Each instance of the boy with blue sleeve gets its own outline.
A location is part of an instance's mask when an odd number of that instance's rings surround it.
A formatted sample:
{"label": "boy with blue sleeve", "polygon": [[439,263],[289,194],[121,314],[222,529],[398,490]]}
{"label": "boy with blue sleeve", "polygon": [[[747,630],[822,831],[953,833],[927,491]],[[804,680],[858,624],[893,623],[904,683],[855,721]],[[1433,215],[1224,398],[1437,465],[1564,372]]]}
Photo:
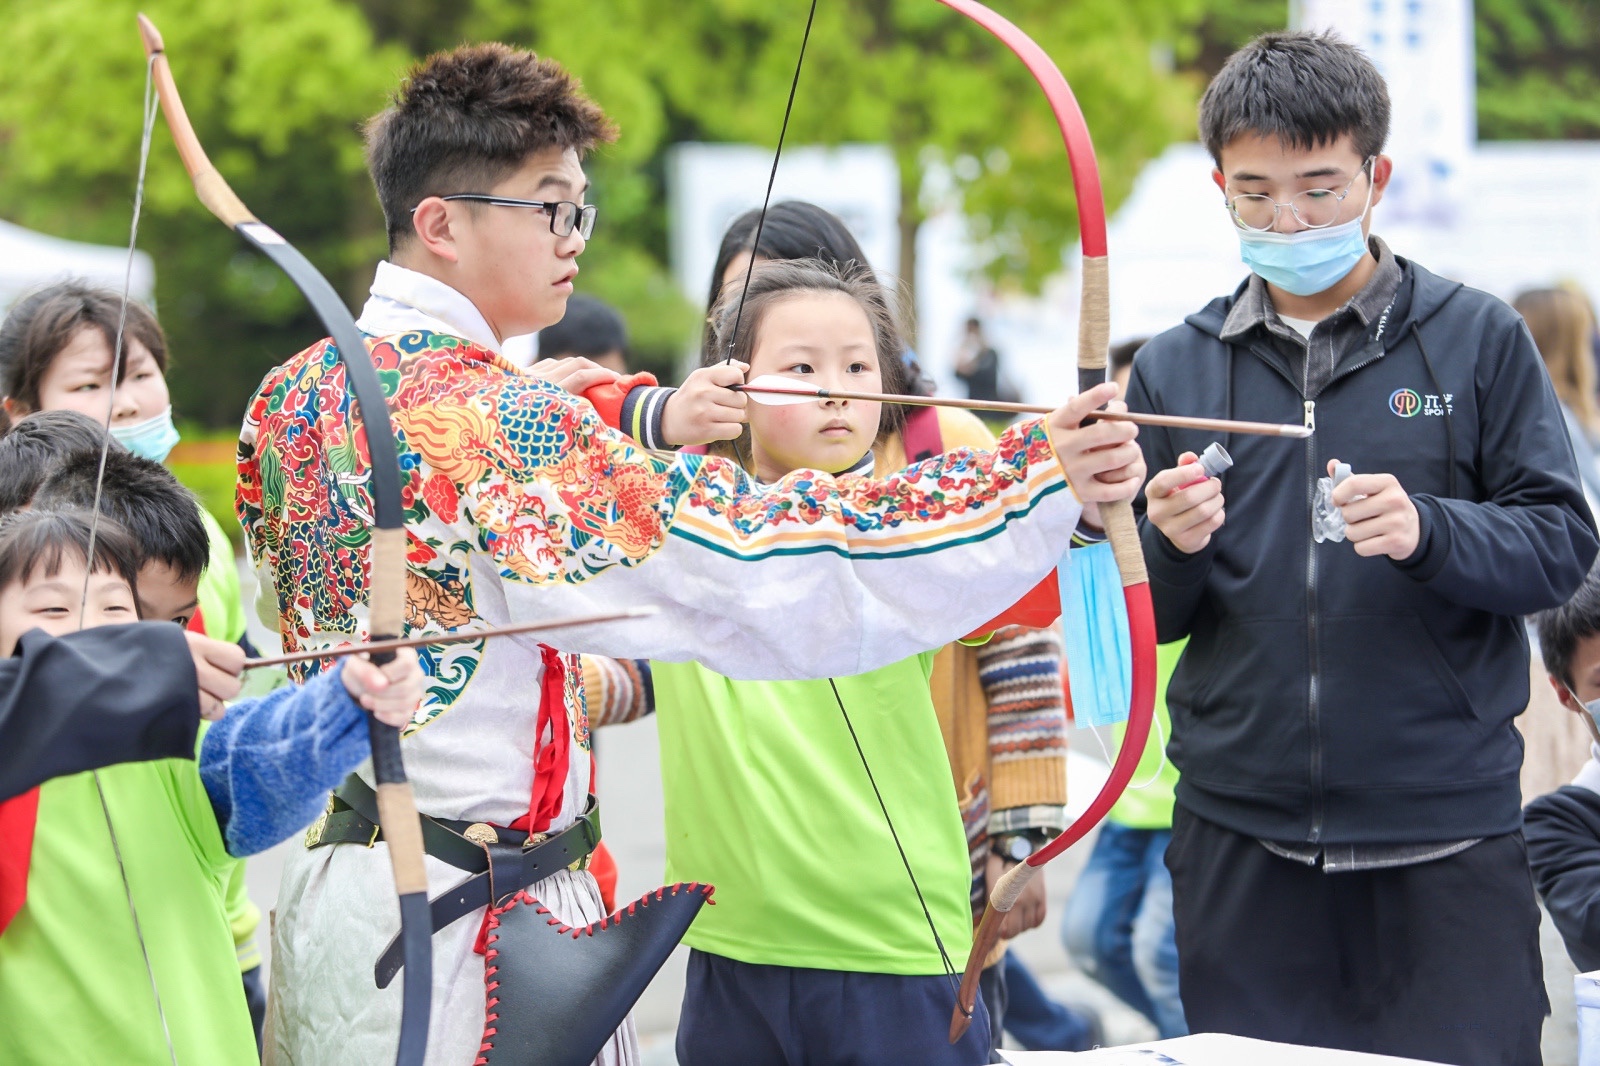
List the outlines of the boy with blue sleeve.
{"label": "boy with blue sleeve", "polygon": [[[383,667],[349,658],[308,684],[237,704],[201,740],[199,760],[171,757],[50,780],[30,795],[26,824],[9,824],[0,889],[12,888],[0,940],[0,1061],[159,1061],[253,1063],[258,1057],[230,931],[226,887],[235,857],[267,847],[304,826],[325,801],[327,790],[365,756],[366,711],[393,725],[407,720],[421,698],[421,674],[413,653]],[[150,552],[114,521],[102,515],[91,537],[91,520],[83,511],[37,509],[50,490],[48,480],[31,510],[0,524],[0,655],[47,634],[138,619],[147,601],[192,602],[198,574],[143,588],[149,570]],[[73,1024],[56,1025],[63,988],[74,989]],[[187,538],[204,554],[204,530],[196,518]]]}

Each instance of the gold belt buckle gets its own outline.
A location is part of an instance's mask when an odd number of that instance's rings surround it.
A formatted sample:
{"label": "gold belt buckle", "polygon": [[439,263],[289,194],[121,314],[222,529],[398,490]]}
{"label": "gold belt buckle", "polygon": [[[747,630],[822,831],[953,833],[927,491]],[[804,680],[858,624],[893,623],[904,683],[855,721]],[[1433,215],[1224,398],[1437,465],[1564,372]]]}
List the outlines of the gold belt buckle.
{"label": "gold belt buckle", "polygon": [[495,844],[499,842],[498,834],[493,826],[479,822],[468,826],[462,833],[464,838],[478,845],[484,845]]}
{"label": "gold belt buckle", "polygon": [[331,792],[323,810],[308,828],[304,837],[304,848],[309,849],[315,848],[321,843],[327,820],[334,807],[334,798]]}

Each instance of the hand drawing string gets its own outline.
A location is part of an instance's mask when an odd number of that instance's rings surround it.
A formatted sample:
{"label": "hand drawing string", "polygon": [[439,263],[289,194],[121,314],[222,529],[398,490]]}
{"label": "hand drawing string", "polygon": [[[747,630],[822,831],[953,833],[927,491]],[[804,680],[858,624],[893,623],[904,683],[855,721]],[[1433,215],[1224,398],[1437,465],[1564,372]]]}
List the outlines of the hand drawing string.
{"label": "hand drawing string", "polygon": [[759,244],[775,181],[787,128],[791,115],[807,45],[816,10],[817,0],[811,0],[798,57],[788,96],[779,136],[770,171],[768,184],[750,250],[733,328],[729,335],[726,362],[732,362],[735,343],[742,319],[743,308],[753,272]]}
{"label": "hand drawing string", "polygon": [[[92,574],[104,476],[111,440],[110,429],[114,417],[116,388],[120,381],[126,319],[131,292],[131,278],[136,251],[148,159],[158,105],[153,84],[154,57],[148,57],[142,112],[140,152],[120,313],[114,341],[105,425],[106,439],[103,443],[96,480],[87,555],[85,560],[86,578],[80,605],[79,631],[83,630],[87,615],[87,600]],[[129,878],[99,770],[92,775],[118,869],[135,934],[141,953],[171,1063],[178,1066],[176,1051],[131,889]]]}

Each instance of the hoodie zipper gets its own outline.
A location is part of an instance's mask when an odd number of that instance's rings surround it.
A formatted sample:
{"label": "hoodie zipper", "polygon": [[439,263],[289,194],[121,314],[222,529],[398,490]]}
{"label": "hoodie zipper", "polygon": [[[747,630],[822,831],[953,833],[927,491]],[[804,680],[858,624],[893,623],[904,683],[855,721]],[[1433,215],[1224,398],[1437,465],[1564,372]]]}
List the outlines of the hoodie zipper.
{"label": "hoodie zipper", "polygon": [[[1306,589],[1308,612],[1308,720],[1311,820],[1308,838],[1309,843],[1319,843],[1323,827],[1322,748],[1320,730],[1317,576],[1315,539],[1310,535],[1310,522],[1314,513],[1318,476],[1317,465],[1316,438],[1314,434],[1306,441],[1307,485],[1307,508],[1306,541],[1307,546]],[[1304,400],[1305,424],[1308,429],[1315,430],[1315,401],[1308,398]],[[1309,392],[1309,372],[1310,352],[1308,343],[1302,396]]]}

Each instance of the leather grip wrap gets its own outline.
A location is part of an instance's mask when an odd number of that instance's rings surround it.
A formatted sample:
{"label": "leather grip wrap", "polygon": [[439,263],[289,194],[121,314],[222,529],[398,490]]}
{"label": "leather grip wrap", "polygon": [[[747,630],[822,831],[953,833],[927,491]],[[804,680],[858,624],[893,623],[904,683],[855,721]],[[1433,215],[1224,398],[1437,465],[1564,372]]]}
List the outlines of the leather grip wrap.
{"label": "leather grip wrap", "polygon": [[[370,563],[369,630],[374,641],[395,637],[403,634],[405,614],[405,582],[399,579],[406,573],[407,531],[402,527],[393,529],[376,528],[371,531]],[[395,652],[373,652],[372,660],[380,664],[392,660]]]}
{"label": "leather grip wrap", "polygon": [[378,784],[376,791],[380,821],[391,859],[397,891],[401,893],[419,892],[426,894],[428,886],[420,821],[416,813],[412,790],[408,781]]}

